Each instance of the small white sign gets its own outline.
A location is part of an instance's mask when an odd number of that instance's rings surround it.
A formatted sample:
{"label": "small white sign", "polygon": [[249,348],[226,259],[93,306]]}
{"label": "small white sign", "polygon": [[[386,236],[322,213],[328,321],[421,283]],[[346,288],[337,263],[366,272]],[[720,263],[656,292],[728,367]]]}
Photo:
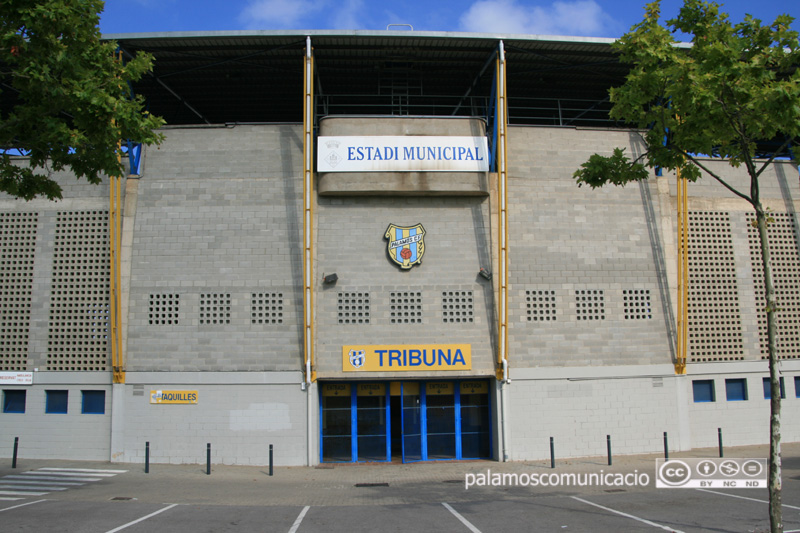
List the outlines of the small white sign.
{"label": "small white sign", "polygon": [[33,372],[0,372],[0,385],[33,385]]}
{"label": "small white sign", "polygon": [[340,137],[324,136],[318,138],[317,153],[317,169],[319,173],[333,172],[489,172],[488,144],[486,137],[444,136],[347,136]]}

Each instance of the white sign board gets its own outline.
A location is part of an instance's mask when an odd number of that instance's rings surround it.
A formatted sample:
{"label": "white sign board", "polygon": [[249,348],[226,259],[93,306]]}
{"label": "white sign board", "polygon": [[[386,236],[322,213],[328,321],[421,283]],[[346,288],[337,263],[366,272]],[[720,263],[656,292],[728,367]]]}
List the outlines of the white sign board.
{"label": "white sign board", "polygon": [[489,172],[488,144],[486,137],[444,136],[346,136],[340,137],[324,136],[318,138],[317,159],[317,169],[319,173],[333,172]]}
{"label": "white sign board", "polygon": [[33,381],[33,372],[0,372],[0,385],[32,385]]}

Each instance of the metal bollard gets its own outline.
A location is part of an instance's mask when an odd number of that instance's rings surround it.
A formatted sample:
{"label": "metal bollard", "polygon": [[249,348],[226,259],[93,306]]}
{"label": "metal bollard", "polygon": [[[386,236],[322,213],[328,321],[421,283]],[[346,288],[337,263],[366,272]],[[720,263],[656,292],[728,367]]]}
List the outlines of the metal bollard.
{"label": "metal bollard", "polygon": [[207,442],[207,475],[211,475],[211,444]]}
{"label": "metal bollard", "polygon": [[719,457],[722,458],[723,456],[723,440],[721,428],[718,428],[718,437]]}
{"label": "metal bollard", "polygon": [[607,445],[608,465],[611,466],[612,464],[612,458],[611,443],[611,439],[610,435],[607,435]]}
{"label": "metal bollard", "polygon": [[16,470],[17,463],[18,447],[19,437],[15,437],[13,449],[12,468]]}
{"label": "metal bollard", "polygon": [[273,476],[273,446],[271,443],[269,446],[269,476]]}
{"label": "metal bollard", "polygon": [[551,468],[555,468],[554,444],[554,438],[550,436],[550,450]]}
{"label": "metal bollard", "polygon": [[663,434],[664,448],[665,460],[669,460],[668,441],[668,436],[666,430]]}
{"label": "metal bollard", "polygon": [[145,474],[149,473],[150,448],[150,444],[148,440],[146,443],[145,458]]}

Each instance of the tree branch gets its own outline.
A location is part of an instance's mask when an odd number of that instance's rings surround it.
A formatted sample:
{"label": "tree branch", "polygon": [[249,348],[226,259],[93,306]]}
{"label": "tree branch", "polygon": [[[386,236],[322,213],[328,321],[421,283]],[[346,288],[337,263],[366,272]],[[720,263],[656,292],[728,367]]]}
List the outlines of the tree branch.
{"label": "tree branch", "polygon": [[774,151],[770,157],[762,166],[756,173],[756,177],[760,176],[763,172],[773,161],[782,150],[786,148],[792,143],[793,139],[788,138],[778,149]]}
{"label": "tree branch", "polygon": [[753,199],[735,189],[719,176],[706,167],[698,160],[690,154],[679,148],[672,147],[677,150],[685,157],[695,165],[704,171],[731,192],[737,196],[745,200],[755,207]]}

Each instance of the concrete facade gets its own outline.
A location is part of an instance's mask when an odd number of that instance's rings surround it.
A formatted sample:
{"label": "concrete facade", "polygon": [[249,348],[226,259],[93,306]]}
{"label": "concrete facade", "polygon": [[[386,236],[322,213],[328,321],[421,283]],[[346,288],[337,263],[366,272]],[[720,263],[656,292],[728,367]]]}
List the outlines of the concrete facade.
{"label": "concrete facade", "polygon": [[[509,131],[509,375],[504,406],[495,377],[497,284],[480,276],[479,269],[497,270],[496,175],[479,176],[486,193],[338,194],[314,196],[315,365],[320,382],[483,379],[491,381],[493,457],[526,460],[547,458],[552,436],[559,457],[605,454],[606,435],[611,435],[616,454],[661,451],[665,431],[674,450],[714,446],[721,427],[727,445],[767,443],[768,405],[760,385],[768,370],[760,352],[758,266],[754,266],[745,204],[708,179],[690,185],[689,210],[700,231],[716,231],[722,244],[699,238],[690,243],[691,272],[709,274],[694,279],[693,300],[734,297],[736,305],[725,304],[737,323],[723,324],[710,307],[692,303],[693,350],[686,376],[675,376],[676,210],[674,176],[657,177],[622,189],[589,190],[576,187],[572,174],[591,154],[621,146],[634,155],[641,148],[635,131],[515,126]],[[165,128],[166,142],[146,150],[142,176],[127,178],[123,234],[123,286],[126,383],[112,385],[108,347],[99,366],[93,349],[107,344],[107,314],[77,293],[60,295],[60,283],[107,299],[108,280],[86,275],[99,233],[88,231],[108,211],[107,186],[91,187],[61,175],[65,199],[59,202],[0,200],[4,237],[33,236],[5,246],[6,254],[32,254],[22,283],[1,285],[6,294],[29,299],[3,310],[23,326],[4,326],[3,371],[33,371],[33,386],[3,385],[3,390],[26,390],[25,413],[0,413],[3,430],[0,456],[9,457],[14,436],[19,436],[26,457],[143,462],[146,441],[151,445],[151,462],[203,463],[206,443],[212,443],[212,462],[224,464],[265,464],[270,443],[282,465],[314,464],[319,461],[319,387],[303,385],[302,128],[296,124]],[[472,370],[354,374],[342,370],[342,345],[404,344],[470,344]],[[762,197],[789,232],[779,238],[787,339],[798,317],[797,211],[800,201],[796,166],[779,162],[762,177]],[[403,272],[387,259],[387,225],[419,225],[426,229],[423,264]],[[800,351],[787,344],[781,366],[785,382],[784,440],[798,441]],[[197,390],[197,405],[164,405],[150,403],[151,390]],[[349,294],[368,299],[368,320],[354,323],[339,320]],[[80,413],[81,390],[105,390],[105,414]],[[46,390],[69,390],[67,414],[45,413]],[[443,301],[453,295],[469,305],[469,321],[449,321]],[[750,396],[746,401],[727,401],[725,380],[745,378]],[[714,402],[695,402],[692,389],[695,380],[713,380],[716,397]],[[86,250],[59,235],[65,225],[90,235]],[[392,307],[412,298],[413,321]],[[726,177],[741,185],[742,173],[723,169]],[[324,284],[321,275],[336,272],[336,284]],[[716,245],[731,247],[729,257],[716,252]],[[71,318],[59,319],[65,305]]]}

